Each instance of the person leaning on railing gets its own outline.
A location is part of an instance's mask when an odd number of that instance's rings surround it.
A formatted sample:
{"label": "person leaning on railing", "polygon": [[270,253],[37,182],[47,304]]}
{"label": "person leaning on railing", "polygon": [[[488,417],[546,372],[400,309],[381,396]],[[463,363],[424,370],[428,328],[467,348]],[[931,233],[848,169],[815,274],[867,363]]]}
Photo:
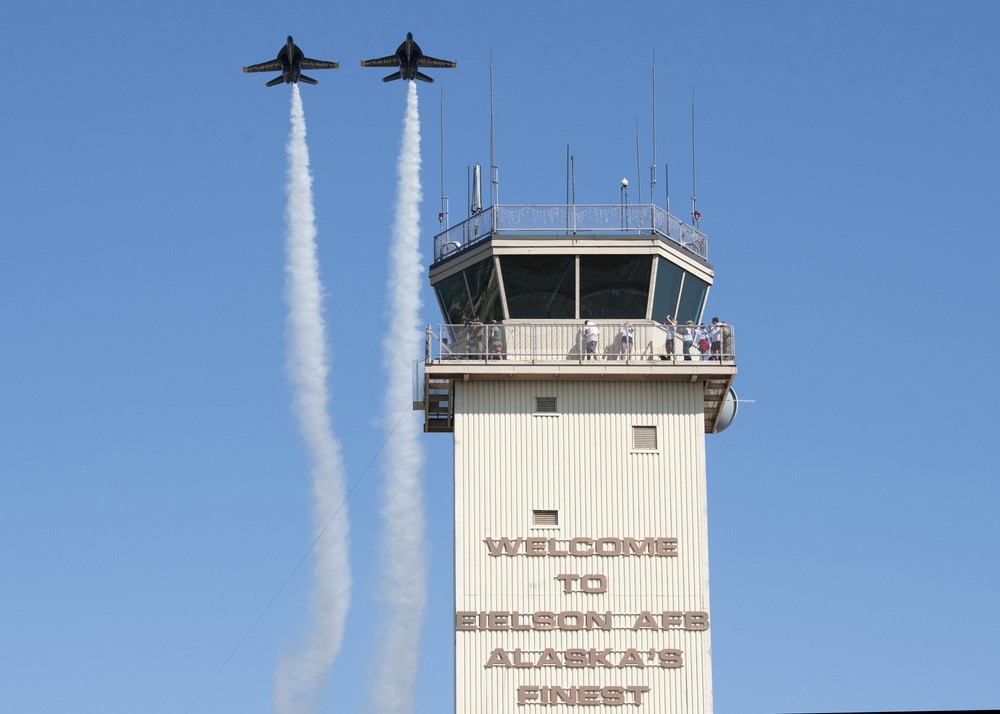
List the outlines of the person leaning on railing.
{"label": "person leaning on railing", "polygon": [[584,334],[586,342],[586,350],[585,359],[592,359],[596,360],[597,345],[599,336],[599,329],[593,321],[589,320],[585,320],[584,325]]}
{"label": "person leaning on railing", "polygon": [[506,359],[503,346],[504,340],[504,329],[495,319],[490,321],[489,332],[489,339],[490,359]]}

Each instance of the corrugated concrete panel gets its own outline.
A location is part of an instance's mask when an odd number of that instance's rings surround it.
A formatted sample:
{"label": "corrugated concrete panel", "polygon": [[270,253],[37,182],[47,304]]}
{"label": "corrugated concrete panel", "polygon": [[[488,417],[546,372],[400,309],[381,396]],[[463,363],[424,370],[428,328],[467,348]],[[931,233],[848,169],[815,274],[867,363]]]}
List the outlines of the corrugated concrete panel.
{"label": "corrugated concrete panel", "polygon": [[[547,711],[556,703],[635,705],[641,698],[644,711],[710,712],[712,707],[703,405],[701,382],[543,381],[458,381],[455,400],[456,546],[456,701],[459,714]],[[634,450],[632,428],[636,426],[656,428],[656,450]],[[558,511],[558,526],[535,526],[534,510]],[[556,397],[556,413],[535,413],[536,397]]]}

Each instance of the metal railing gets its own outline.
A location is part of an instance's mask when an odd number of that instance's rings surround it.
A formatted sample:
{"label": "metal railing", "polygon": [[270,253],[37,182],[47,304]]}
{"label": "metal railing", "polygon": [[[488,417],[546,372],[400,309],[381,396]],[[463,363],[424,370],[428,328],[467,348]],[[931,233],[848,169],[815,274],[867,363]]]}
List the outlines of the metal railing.
{"label": "metal railing", "polygon": [[439,234],[434,237],[434,261],[439,261],[496,233],[545,233],[567,235],[577,235],[583,233],[616,234],[623,237],[640,234],[656,234],[707,260],[708,236],[653,204],[603,205],[572,204],[568,205],[508,205],[492,206]]}
{"label": "metal railing", "polygon": [[428,326],[426,330],[426,361],[431,362],[442,360],[480,361],[507,360],[531,363],[546,362],[585,363],[601,361],[624,364],[648,362],[664,365],[693,361],[715,360],[732,363],[735,358],[735,328],[727,323],[714,329],[712,325],[676,326],[672,340],[667,338],[667,326],[655,323],[639,323],[632,326],[632,343],[623,340],[622,323],[606,322],[594,324],[598,332],[595,341],[589,327],[579,322],[572,323],[488,324],[477,323]]}

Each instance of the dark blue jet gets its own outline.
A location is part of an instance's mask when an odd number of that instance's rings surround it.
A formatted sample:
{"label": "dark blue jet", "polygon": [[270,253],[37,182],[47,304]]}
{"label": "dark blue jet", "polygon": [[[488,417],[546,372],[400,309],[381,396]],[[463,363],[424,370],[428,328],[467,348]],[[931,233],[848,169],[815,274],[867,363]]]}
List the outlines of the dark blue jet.
{"label": "dark blue jet", "polygon": [[263,72],[280,71],[282,75],[267,82],[266,86],[274,86],[281,83],[293,84],[299,81],[315,85],[318,81],[300,73],[302,69],[335,69],[339,67],[339,63],[305,58],[301,50],[293,42],[293,38],[289,35],[286,43],[279,52],[275,60],[254,65],[242,67],[244,72]]}
{"label": "dark blue jet", "polygon": [[407,33],[406,39],[398,48],[395,54],[387,57],[361,61],[361,67],[400,67],[398,71],[383,78],[383,82],[401,79],[409,81],[418,80],[426,82],[434,82],[434,79],[418,71],[418,67],[445,68],[456,68],[456,62],[437,59],[423,54],[417,43],[413,41],[412,33]]}

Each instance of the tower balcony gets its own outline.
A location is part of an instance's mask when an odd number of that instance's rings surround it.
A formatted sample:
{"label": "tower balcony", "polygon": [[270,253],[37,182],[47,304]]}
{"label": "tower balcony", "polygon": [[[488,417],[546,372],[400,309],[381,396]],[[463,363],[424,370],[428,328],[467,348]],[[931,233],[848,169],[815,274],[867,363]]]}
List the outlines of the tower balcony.
{"label": "tower balcony", "polygon": [[[736,374],[734,327],[727,324],[714,331],[708,325],[677,326],[673,340],[667,340],[667,326],[650,321],[633,324],[631,345],[622,342],[620,322],[593,323],[598,333],[595,343],[589,325],[578,322],[523,322],[451,324],[427,327],[425,357],[414,377],[414,408],[425,411],[425,431],[452,431],[454,410],[454,383],[478,380],[547,380],[684,381],[704,383],[705,433],[715,433],[720,427],[719,418]],[[688,341],[683,330],[690,330]]]}

